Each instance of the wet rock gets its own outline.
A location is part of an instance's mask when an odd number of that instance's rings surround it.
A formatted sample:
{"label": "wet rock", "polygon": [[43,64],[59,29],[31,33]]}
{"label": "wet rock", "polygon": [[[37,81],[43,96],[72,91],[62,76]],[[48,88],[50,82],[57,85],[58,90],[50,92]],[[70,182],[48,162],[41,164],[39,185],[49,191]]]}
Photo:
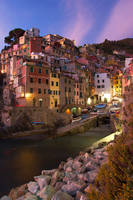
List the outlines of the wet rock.
{"label": "wet rock", "polygon": [[80,200],[88,200],[88,198],[83,194],[80,198]]}
{"label": "wet rock", "polygon": [[11,200],[8,196],[4,196],[0,198],[0,200]]}
{"label": "wet rock", "polygon": [[68,159],[67,157],[67,162],[73,160],[72,156],[71,158],[70,156]]}
{"label": "wet rock", "polygon": [[74,200],[71,196],[64,192],[60,191],[56,192],[56,193],[52,198],[51,200]]}
{"label": "wet rock", "polygon": [[94,181],[97,175],[98,170],[97,169],[89,172],[88,171],[89,179],[89,183],[94,183]]}
{"label": "wet rock", "polygon": [[85,173],[87,170],[88,169],[84,166],[82,166],[82,167],[77,169],[78,172],[81,173]]}
{"label": "wet rock", "polygon": [[64,168],[65,162],[63,161],[59,164],[58,168],[59,170],[63,170]]}
{"label": "wet rock", "polygon": [[61,173],[58,169],[57,171],[55,171],[52,177],[51,181],[51,185],[53,186],[57,183],[55,182],[62,181],[65,175],[63,171]]}
{"label": "wet rock", "polygon": [[25,200],[25,198],[26,197],[22,196],[16,199],[17,200]]}
{"label": "wet rock", "polygon": [[74,167],[72,168],[76,170],[80,168],[81,168],[82,164],[82,163],[78,161],[74,161],[72,167]]}
{"label": "wet rock", "polygon": [[72,167],[73,163],[73,160],[69,160],[69,161],[65,163],[64,168],[65,171],[67,169],[65,168]]}
{"label": "wet rock", "polygon": [[71,167],[67,167],[65,171],[68,172],[72,172],[72,168]]}
{"label": "wet rock", "polygon": [[87,186],[84,190],[85,193],[89,193],[91,190],[90,184],[89,186]]}
{"label": "wet rock", "polygon": [[79,191],[83,189],[86,185],[86,184],[82,182],[83,183],[79,182],[81,183],[77,182],[72,182],[67,184],[63,186],[62,186],[61,190],[64,192],[65,192],[71,195],[71,196],[75,196],[77,191]]}
{"label": "wet rock", "polygon": [[51,170],[44,170],[41,172],[43,176],[44,175],[48,175],[52,176],[54,173],[55,171],[56,173],[57,169],[53,169]]}
{"label": "wet rock", "polygon": [[51,177],[47,175],[46,176],[42,175],[40,176],[38,176],[34,177],[35,180],[38,184],[40,188],[41,189],[47,185],[49,185],[50,181],[51,181]]}
{"label": "wet rock", "polygon": [[[67,172],[66,174],[65,172],[65,177],[64,178],[68,178],[71,182],[71,180],[76,181],[77,177],[77,173],[75,172]],[[63,180],[64,180],[65,179],[63,179]]]}
{"label": "wet rock", "polygon": [[20,197],[26,194],[27,190],[27,184],[25,184],[21,186],[11,190],[8,196],[9,196],[10,199],[15,200]]}
{"label": "wet rock", "polygon": [[26,185],[28,186],[28,191],[32,193],[32,194],[36,194],[37,193],[39,189],[39,185],[35,182],[30,182]]}
{"label": "wet rock", "polygon": [[77,191],[76,194],[75,200],[80,200],[80,196],[81,197],[83,193],[79,191]]}
{"label": "wet rock", "polygon": [[87,152],[86,154],[85,152],[84,157],[87,161],[88,160],[90,156]]}
{"label": "wet rock", "polygon": [[50,185],[46,186],[45,186],[42,190],[37,193],[37,196],[43,199],[44,200],[51,200],[51,199],[56,192],[54,188],[55,187],[53,187]]}
{"label": "wet rock", "polygon": [[24,200],[39,200],[37,196],[30,193],[28,193],[24,196]]}
{"label": "wet rock", "polygon": [[89,179],[90,177],[88,173],[81,173],[83,174],[78,174],[79,181],[80,180],[85,182],[89,182]]}
{"label": "wet rock", "polygon": [[64,184],[63,182],[57,182],[55,186],[55,190],[57,191],[61,189]]}

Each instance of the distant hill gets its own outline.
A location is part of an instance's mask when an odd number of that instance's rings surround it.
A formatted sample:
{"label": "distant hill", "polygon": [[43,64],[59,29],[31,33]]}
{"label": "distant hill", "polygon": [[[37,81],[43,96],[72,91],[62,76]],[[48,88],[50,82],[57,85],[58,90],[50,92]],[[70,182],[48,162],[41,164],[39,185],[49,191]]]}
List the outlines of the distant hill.
{"label": "distant hill", "polygon": [[124,51],[129,54],[133,54],[133,38],[128,38],[124,39],[116,41],[112,41],[105,39],[106,40],[102,43],[98,44],[94,44],[94,46],[98,49],[99,49],[103,50],[105,54],[113,54],[113,51],[116,50],[120,51]]}

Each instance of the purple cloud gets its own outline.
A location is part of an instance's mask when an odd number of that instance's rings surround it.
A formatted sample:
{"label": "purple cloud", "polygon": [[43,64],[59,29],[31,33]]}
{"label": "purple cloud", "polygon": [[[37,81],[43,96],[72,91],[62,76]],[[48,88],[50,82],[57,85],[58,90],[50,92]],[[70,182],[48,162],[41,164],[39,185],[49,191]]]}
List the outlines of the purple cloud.
{"label": "purple cloud", "polygon": [[82,40],[84,37],[92,27],[93,25],[93,19],[91,15],[91,7],[89,10],[88,5],[86,8],[85,2],[84,4],[83,0],[67,0],[65,4],[66,6],[66,15],[68,16],[72,16],[71,19],[72,20],[69,20],[64,31],[64,35],[69,38],[76,41],[76,45],[79,45]]}
{"label": "purple cloud", "polygon": [[133,0],[119,0],[117,4],[115,5],[114,9],[113,9],[109,19],[106,24],[98,39],[98,42],[103,42],[106,38],[112,40],[118,40],[127,37],[131,37],[133,34]]}

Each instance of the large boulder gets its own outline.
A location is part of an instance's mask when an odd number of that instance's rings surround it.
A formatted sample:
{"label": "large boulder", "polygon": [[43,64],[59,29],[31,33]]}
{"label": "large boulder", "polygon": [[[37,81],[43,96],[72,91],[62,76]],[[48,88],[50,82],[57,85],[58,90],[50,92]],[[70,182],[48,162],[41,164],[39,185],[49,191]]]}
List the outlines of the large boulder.
{"label": "large boulder", "polygon": [[82,164],[82,163],[76,160],[76,162],[74,159],[73,166],[72,164],[73,169],[77,170],[77,169],[81,168]]}
{"label": "large boulder", "polygon": [[55,185],[55,187],[56,191],[60,190],[64,184],[63,182],[57,182]]}
{"label": "large boulder", "polygon": [[38,184],[40,188],[41,189],[47,185],[49,185],[50,181],[51,181],[51,177],[47,175],[46,176],[42,175],[40,176],[38,176],[34,177],[35,180]]}
{"label": "large boulder", "polygon": [[62,181],[65,175],[63,171],[62,172],[58,170],[54,172],[52,176],[51,183],[52,187],[53,186],[57,183],[55,182]]}
{"label": "large boulder", "polygon": [[21,186],[11,190],[8,196],[9,196],[10,199],[15,200],[20,197],[26,194],[27,190],[27,184],[25,184]]}
{"label": "large boulder", "polygon": [[28,193],[24,196],[24,200],[39,200],[37,196],[30,193]]}
{"label": "large boulder", "polygon": [[56,192],[54,188],[55,187],[53,187],[50,185],[46,186],[45,186],[42,190],[37,193],[37,196],[43,199],[44,200],[51,200],[51,199]]}
{"label": "large boulder", "polygon": [[60,191],[59,191],[57,192],[56,192],[54,196],[53,196],[51,200],[74,200],[71,196],[64,192]]}
{"label": "large boulder", "polygon": [[11,200],[8,196],[4,196],[0,198],[0,200]]}
{"label": "large boulder", "polygon": [[42,175],[47,175],[52,176],[54,173],[55,171],[56,173],[57,169],[53,169],[51,170],[44,170],[40,173],[42,173]]}
{"label": "large boulder", "polygon": [[39,189],[39,185],[35,182],[31,181],[33,182],[29,182],[27,185],[28,187],[28,191],[32,193],[32,194],[36,194],[37,193]]}
{"label": "large boulder", "polygon": [[66,168],[71,167],[72,167],[73,163],[73,160],[71,159],[65,163],[64,166],[64,170],[66,170]]}
{"label": "large boulder", "polygon": [[81,192],[77,191],[76,196],[76,198],[74,199],[79,200],[88,200],[88,198]]}
{"label": "large boulder", "polygon": [[98,169],[91,171],[88,172],[89,178],[89,183],[94,183],[94,181],[97,175],[98,171]]}
{"label": "large boulder", "polygon": [[77,191],[79,191],[85,188],[86,184],[83,182],[72,182],[67,184],[63,186],[62,186],[61,190],[64,192],[65,192],[71,195],[71,196],[75,196]]}

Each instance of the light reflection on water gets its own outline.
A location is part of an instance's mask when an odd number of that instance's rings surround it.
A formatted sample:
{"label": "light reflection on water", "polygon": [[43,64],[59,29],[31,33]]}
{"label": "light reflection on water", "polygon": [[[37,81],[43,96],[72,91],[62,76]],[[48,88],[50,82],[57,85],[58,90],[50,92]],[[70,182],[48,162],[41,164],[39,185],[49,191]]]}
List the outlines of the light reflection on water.
{"label": "light reflection on water", "polygon": [[63,160],[65,160],[69,157],[73,157],[77,155],[81,151],[82,151],[101,138],[105,136],[111,134],[108,126],[104,126],[91,131],[86,133],[72,136],[67,136],[55,139],[45,139],[44,140],[42,136],[38,136],[21,139],[17,139],[5,141],[0,141],[0,197],[3,195],[8,193],[11,188],[21,185],[33,179],[34,176],[41,174],[41,170],[46,169],[50,169],[58,167],[59,163]]}

